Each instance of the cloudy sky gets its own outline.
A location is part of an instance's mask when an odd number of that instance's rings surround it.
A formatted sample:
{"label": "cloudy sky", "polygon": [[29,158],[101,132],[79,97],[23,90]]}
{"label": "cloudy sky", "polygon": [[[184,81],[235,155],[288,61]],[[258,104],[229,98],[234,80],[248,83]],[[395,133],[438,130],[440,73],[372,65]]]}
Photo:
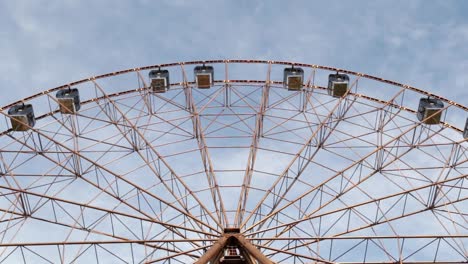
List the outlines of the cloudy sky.
{"label": "cloudy sky", "polygon": [[468,10],[468,1],[426,1],[422,0],[380,1],[208,1],[163,0],[159,1],[142,0],[134,1],[113,0],[94,1],[62,0],[12,1],[2,0],[0,4],[0,86],[3,93],[0,97],[0,105],[5,105],[37,92],[83,78],[117,70],[161,63],[202,59],[252,58],[271,60],[287,60],[345,68],[374,75],[412,85],[438,94],[466,105],[468,101],[468,23],[464,10]]}
{"label": "cloudy sky", "polygon": [[468,19],[465,13],[468,8],[468,1],[458,0],[387,0],[321,1],[315,0],[293,1],[265,1],[243,0],[222,1],[206,0],[98,0],[0,0],[0,103],[0,107],[39,92],[88,77],[130,68],[181,61],[220,59],[250,59],[292,61],[336,67],[369,74],[411,85],[445,97],[468,106]]}

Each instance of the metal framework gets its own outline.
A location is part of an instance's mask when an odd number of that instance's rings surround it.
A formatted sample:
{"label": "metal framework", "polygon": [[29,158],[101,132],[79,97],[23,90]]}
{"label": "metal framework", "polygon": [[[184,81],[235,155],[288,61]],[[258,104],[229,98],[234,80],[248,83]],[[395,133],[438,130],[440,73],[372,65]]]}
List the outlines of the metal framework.
{"label": "metal framework", "polygon": [[[4,121],[0,123],[0,198],[0,263],[431,263],[453,263],[468,262],[468,142],[462,135],[468,111],[467,106],[410,86],[352,71],[302,63],[252,60],[217,60],[163,64],[131,69],[92,77],[47,90],[1,108]],[[33,105],[37,124],[25,131],[12,131],[8,109],[20,103]],[[440,123],[431,125],[415,118],[420,97],[436,98],[444,103]],[[61,113],[55,92],[71,87],[78,88],[81,98],[81,109],[72,113]],[[350,76],[349,91],[343,97],[332,97],[327,92],[327,75],[336,71]],[[169,70],[172,82],[169,91],[156,93],[149,88],[148,71],[160,68]],[[197,89],[192,75],[194,66],[203,64],[214,66],[214,85],[208,89]],[[304,69],[303,89],[289,90],[283,86],[283,68],[292,66]],[[242,256],[243,262],[227,262],[224,256],[227,245]],[[233,234],[224,230],[240,230]]]}

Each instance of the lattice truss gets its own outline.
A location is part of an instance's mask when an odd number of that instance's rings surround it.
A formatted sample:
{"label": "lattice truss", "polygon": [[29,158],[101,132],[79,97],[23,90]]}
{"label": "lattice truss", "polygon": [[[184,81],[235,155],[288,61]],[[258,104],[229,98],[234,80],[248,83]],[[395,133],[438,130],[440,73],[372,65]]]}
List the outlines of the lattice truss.
{"label": "lattice truss", "polygon": [[245,237],[275,263],[292,263],[459,262],[468,261],[468,204],[467,200],[468,142],[460,136],[466,115],[466,107],[444,99],[442,121],[435,125],[426,125],[416,119],[415,111],[419,97],[431,95],[414,88],[343,70],[350,75],[350,91],[343,97],[337,98],[327,95],[325,74],[338,70],[314,65],[301,65],[305,71],[304,89],[297,91],[283,89],[281,72],[287,62],[212,61],[216,71],[214,86],[209,89],[195,89],[192,69],[198,62],[162,65],[170,70],[173,83],[167,93],[152,93],[147,77],[149,66],[87,79],[71,85],[81,90],[82,108],[75,114],[60,114],[55,96],[55,91],[69,86],[55,88],[23,100],[34,105],[37,124],[26,132],[12,131],[6,107],[1,110],[5,118],[0,139],[0,263],[193,263],[219,238],[225,226],[238,226]]}

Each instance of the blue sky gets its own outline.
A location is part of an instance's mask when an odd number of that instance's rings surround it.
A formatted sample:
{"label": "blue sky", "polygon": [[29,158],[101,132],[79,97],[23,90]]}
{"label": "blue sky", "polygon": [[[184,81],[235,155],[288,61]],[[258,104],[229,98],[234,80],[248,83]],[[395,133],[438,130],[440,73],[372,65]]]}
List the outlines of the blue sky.
{"label": "blue sky", "polygon": [[[468,1],[381,0],[371,1],[256,1],[240,0],[236,1],[142,0],[104,0],[100,1],[82,0],[0,0],[0,107],[35,93],[88,77],[135,67],[182,61],[218,59],[251,59],[291,61],[342,68],[377,76],[423,89],[455,101],[463,105],[468,105],[468,19],[465,14],[468,9]],[[238,160],[247,161],[247,149],[229,161],[231,166]],[[265,156],[263,167],[270,167],[271,156]],[[227,164],[223,158],[232,156],[218,154],[219,164]],[[466,113],[462,113],[463,124],[457,123],[458,128],[464,124]],[[258,157],[257,167],[263,160]],[[274,76],[279,80],[283,76]]]}
{"label": "blue sky", "polygon": [[3,91],[15,91],[2,94],[0,98],[0,105],[4,105],[34,93],[82,78],[122,69],[155,64],[199,59],[252,58],[275,60],[287,60],[345,68],[374,75],[408,84],[436,93],[465,105],[468,101],[468,74],[468,21],[463,10],[468,10],[468,3],[464,1],[386,1],[187,1],[180,0],[156,1],[143,0],[132,1],[41,1],[0,1],[0,59],[0,86]]}

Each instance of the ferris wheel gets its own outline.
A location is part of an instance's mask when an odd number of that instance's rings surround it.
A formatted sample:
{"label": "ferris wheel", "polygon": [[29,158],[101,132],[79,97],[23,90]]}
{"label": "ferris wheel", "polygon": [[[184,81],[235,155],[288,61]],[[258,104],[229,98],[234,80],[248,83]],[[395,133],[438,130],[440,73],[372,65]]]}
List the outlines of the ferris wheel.
{"label": "ferris wheel", "polygon": [[3,107],[0,130],[0,263],[392,263],[468,263],[468,110],[467,106],[407,85],[352,71],[303,63],[251,60],[214,60],[163,64],[131,69],[88,78],[44,91]]}

